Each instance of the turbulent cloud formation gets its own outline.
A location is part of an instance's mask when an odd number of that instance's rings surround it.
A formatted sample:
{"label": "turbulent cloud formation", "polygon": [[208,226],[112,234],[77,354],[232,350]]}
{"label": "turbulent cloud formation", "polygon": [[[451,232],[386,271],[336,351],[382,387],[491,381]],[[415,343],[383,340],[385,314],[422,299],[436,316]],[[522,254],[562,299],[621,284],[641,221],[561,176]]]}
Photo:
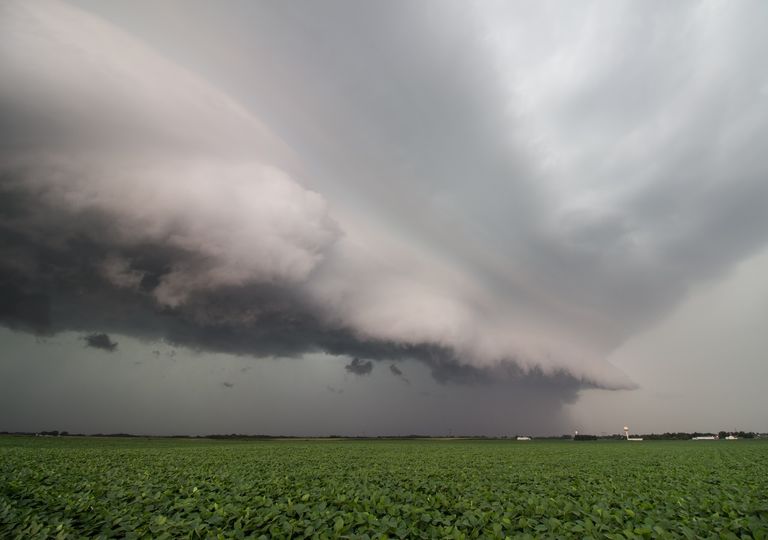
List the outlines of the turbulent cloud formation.
{"label": "turbulent cloud formation", "polygon": [[633,384],[604,359],[612,349],[674,305],[692,284],[721,274],[768,239],[766,163],[767,76],[756,55],[768,44],[751,11],[714,5],[597,3],[585,11],[562,5],[572,16],[564,27],[539,5],[388,2],[376,5],[338,2],[301,6],[241,5],[249,41],[242,71],[254,73],[244,105],[105,22],[64,4],[10,2],[0,6],[0,250],[0,323],[42,335],[66,330],[115,332],[215,351],[282,357],[318,351],[354,357],[347,371],[372,370],[370,359],[416,358],[430,365],[437,380],[527,380],[552,385],[569,401],[578,387],[629,388]]}
{"label": "turbulent cloud formation", "polygon": [[101,333],[95,333],[84,336],[84,339],[88,347],[104,350],[111,353],[117,349],[118,343],[111,340],[111,339],[107,334]]}
{"label": "turbulent cloud formation", "polygon": [[344,367],[347,371],[356,375],[367,375],[371,373],[373,369],[373,363],[370,361],[364,361],[356,357],[355,357]]}

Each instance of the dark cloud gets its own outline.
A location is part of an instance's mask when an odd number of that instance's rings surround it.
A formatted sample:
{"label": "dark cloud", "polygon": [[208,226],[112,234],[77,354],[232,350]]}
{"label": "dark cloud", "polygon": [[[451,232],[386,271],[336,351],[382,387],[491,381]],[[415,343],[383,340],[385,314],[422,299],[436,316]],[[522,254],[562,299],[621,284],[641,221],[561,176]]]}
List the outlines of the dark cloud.
{"label": "dark cloud", "polygon": [[[6,272],[8,298],[13,299],[18,289],[36,300],[33,320],[24,309],[6,310],[4,324],[12,328],[27,329],[45,335],[68,330],[87,331],[99,326],[112,332],[202,350],[259,356],[298,356],[312,351],[377,359],[419,359],[431,366],[437,379],[443,381],[468,381],[485,378],[474,367],[457,368],[453,353],[448,349],[431,346],[404,346],[395,342],[358,339],[349,329],[328,324],[317,307],[308,302],[295,290],[276,286],[256,285],[207,291],[191,295],[183,305],[172,307],[157,306],[148,290],[122,288],[114,285],[99,273],[99,266],[107,249],[82,232],[73,240],[63,242],[61,246],[52,248],[28,237],[17,243],[7,240],[4,244],[20,255],[18,260],[34,260],[25,275]],[[373,364],[359,360],[347,370],[361,374],[370,372]],[[133,247],[123,255],[129,260],[144,260],[142,248]],[[166,253],[166,265],[178,264],[172,255]],[[147,246],[146,250],[156,256],[157,246]],[[171,349],[167,354],[172,357],[177,353]],[[154,349],[152,354],[159,355],[161,351]]]}
{"label": "dark cloud", "polygon": [[0,323],[12,329],[32,332],[42,336],[48,333],[51,325],[49,318],[50,311],[49,300],[46,296],[38,293],[25,291],[23,280],[15,281],[7,274],[0,278],[3,282],[0,286]]}
{"label": "dark cloud", "polygon": [[118,348],[118,343],[111,340],[111,339],[106,333],[93,333],[83,337],[88,347],[104,350],[108,352],[113,352]]}
{"label": "dark cloud", "polygon": [[[39,204],[36,209],[26,209],[25,230],[42,230],[38,235],[11,232],[11,223],[0,221],[0,237],[6,253],[13,254],[0,262],[0,267],[15,265],[23,267],[24,274],[9,269],[4,272],[7,294],[3,322],[6,326],[46,335],[69,330],[86,331],[98,328],[114,333],[201,350],[256,356],[293,357],[312,352],[322,352],[342,356],[354,356],[377,360],[417,359],[429,365],[436,379],[442,382],[487,382],[499,374],[481,367],[461,366],[452,349],[431,345],[406,345],[393,341],[361,339],[349,328],[328,322],[323,309],[307,299],[299,288],[262,284],[204,290],[190,294],[184,303],[174,307],[158,305],[148,287],[124,287],[111,281],[102,271],[104,261],[117,256],[126,262],[127,271],[136,273],[137,281],[142,281],[146,272],[162,275],[161,269],[193,264],[194,257],[182,250],[163,250],[161,244],[116,246],[106,234],[108,217],[91,215],[86,225],[51,243],[51,239],[63,231],[44,228],[44,216],[54,216],[62,211]],[[348,371],[359,374],[370,373],[373,364],[359,360],[346,367]],[[73,224],[78,218],[74,215],[61,215],[52,221]],[[16,301],[19,291],[35,301],[29,305]],[[171,349],[166,355],[173,358],[177,353]],[[92,237],[93,230],[102,232]]]}
{"label": "dark cloud", "polygon": [[371,373],[373,369],[373,363],[369,360],[365,361],[355,357],[345,366],[345,370],[356,375],[367,375]]}

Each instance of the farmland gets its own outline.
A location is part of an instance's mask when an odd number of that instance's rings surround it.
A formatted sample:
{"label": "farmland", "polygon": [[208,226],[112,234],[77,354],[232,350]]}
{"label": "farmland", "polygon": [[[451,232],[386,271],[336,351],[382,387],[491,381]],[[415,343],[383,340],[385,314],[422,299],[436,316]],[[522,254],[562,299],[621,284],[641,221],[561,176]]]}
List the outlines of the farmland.
{"label": "farmland", "polygon": [[600,538],[653,537],[767,538],[768,528],[768,441],[624,442],[421,440],[321,440],[221,441],[205,440],[0,437],[0,538],[66,538],[79,537],[176,538],[236,537],[361,538],[589,537]]}

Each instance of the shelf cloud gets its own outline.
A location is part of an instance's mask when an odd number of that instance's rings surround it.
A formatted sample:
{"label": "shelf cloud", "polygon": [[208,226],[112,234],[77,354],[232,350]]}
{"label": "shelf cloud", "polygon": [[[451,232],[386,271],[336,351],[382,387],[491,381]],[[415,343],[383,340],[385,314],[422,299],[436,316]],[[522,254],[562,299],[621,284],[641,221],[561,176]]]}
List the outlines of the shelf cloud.
{"label": "shelf cloud", "polygon": [[[81,10],[59,2],[8,2],[0,8],[0,323],[10,328],[44,335],[69,330],[89,333],[88,346],[111,350],[110,332],[204,350],[286,358],[318,351],[354,358],[345,369],[360,376],[371,372],[375,360],[417,359],[429,365],[438,381],[531,380],[536,385],[553,384],[570,401],[578,388],[632,389],[633,382],[605,360],[611,350],[669,311],[695,283],[719,276],[768,240],[766,135],[768,79],[755,54],[768,44],[762,33],[739,32],[749,14],[708,5],[679,6],[611,4],[588,10],[572,35],[557,34],[537,7],[518,24],[503,5],[465,6],[448,3],[362,5],[340,1],[295,11],[289,6],[256,7],[251,77],[260,81],[252,102],[241,103],[201,75],[153,51],[147,43]],[[604,50],[599,20],[615,21],[620,50]],[[293,41],[286,37],[291,26],[304,29]]]}

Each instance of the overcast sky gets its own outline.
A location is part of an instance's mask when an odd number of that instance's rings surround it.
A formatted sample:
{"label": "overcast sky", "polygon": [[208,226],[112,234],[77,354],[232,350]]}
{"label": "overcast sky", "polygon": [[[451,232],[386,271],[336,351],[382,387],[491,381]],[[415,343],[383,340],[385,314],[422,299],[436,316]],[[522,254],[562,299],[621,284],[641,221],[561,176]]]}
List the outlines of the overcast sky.
{"label": "overcast sky", "polygon": [[330,434],[544,434],[581,431],[615,433],[626,423],[635,431],[747,429],[767,431],[768,255],[768,63],[767,5],[761,2],[351,2],[199,2],[10,1],[0,7],[0,430],[63,429],[88,432]]}

